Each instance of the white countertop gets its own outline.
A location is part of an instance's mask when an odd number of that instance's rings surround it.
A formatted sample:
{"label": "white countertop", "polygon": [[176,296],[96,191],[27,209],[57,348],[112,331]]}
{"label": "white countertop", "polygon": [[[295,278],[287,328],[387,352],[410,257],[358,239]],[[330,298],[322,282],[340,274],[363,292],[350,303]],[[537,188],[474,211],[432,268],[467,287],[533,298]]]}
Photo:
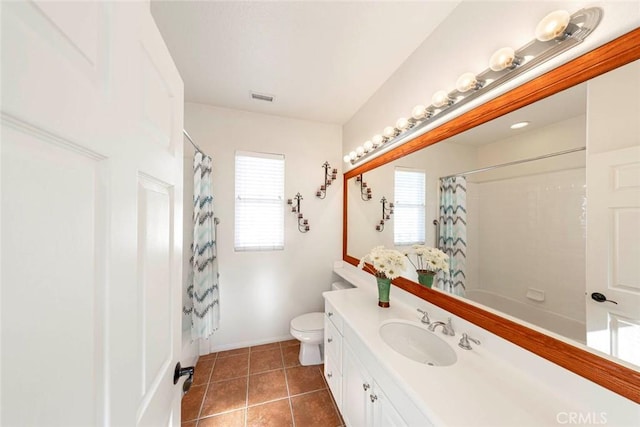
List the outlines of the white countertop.
{"label": "white countertop", "polygon": [[[473,350],[464,350],[457,346],[462,332],[470,332],[466,329],[458,330],[453,338],[440,333],[440,327],[435,333],[449,344],[456,353],[458,362],[450,366],[442,367],[427,366],[409,359],[390,348],[380,337],[378,329],[382,322],[392,319],[402,319],[412,321],[419,325],[420,315],[415,308],[424,308],[429,303],[411,305],[394,297],[394,293],[399,294],[397,287],[391,290],[391,308],[381,308],[377,306],[377,295],[372,286],[363,286],[359,288],[323,293],[325,297],[343,317],[345,322],[371,351],[378,362],[435,425],[463,426],[542,426],[568,424],[568,413],[578,413],[595,420],[590,424],[605,424],[600,417],[602,408],[596,408],[578,399],[566,390],[539,378],[536,372],[528,372],[524,369],[518,369],[510,361],[511,354],[495,354],[484,346],[471,343]],[[609,410],[607,425],[634,425],[640,412],[632,410],[625,404],[604,407],[618,413],[613,417]],[[430,313],[432,321],[443,320],[442,313]],[[463,323],[452,316],[454,328]],[[611,423],[612,417],[621,422]],[[341,274],[344,278],[358,280]],[[627,414],[619,413],[622,408]]]}

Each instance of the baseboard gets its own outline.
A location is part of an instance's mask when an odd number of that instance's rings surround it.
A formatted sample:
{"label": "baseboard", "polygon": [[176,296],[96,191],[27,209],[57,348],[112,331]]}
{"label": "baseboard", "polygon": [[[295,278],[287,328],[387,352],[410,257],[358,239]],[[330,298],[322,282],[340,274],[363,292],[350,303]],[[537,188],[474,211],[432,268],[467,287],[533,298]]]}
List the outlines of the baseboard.
{"label": "baseboard", "polygon": [[[246,341],[228,344],[211,346],[210,349],[210,353],[236,349],[241,348],[266,344],[293,339],[295,338],[289,334],[277,337],[273,337],[265,339]],[[201,349],[200,356],[208,353],[202,353],[202,347]]]}

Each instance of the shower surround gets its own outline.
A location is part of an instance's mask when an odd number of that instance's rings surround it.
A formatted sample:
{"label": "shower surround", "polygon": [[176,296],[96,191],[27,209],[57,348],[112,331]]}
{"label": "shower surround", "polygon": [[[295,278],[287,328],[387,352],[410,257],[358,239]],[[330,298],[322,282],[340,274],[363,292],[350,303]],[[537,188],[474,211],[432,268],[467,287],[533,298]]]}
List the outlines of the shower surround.
{"label": "shower surround", "polygon": [[[584,300],[586,221],[586,199],[585,168],[574,169],[542,173],[484,182],[475,181],[467,184],[468,226],[467,297],[539,326],[567,335],[581,342],[585,342],[585,304]],[[556,323],[541,325],[539,319],[545,318],[545,312],[553,312]]]}

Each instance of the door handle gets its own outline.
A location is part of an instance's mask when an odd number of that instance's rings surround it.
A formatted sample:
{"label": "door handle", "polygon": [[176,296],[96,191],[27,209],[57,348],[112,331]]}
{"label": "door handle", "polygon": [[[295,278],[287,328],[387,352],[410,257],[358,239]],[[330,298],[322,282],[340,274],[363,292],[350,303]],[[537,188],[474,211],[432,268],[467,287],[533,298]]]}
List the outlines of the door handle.
{"label": "door handle", "polygon": [[179,361],[176,365],[174,372],[174,376],[173,380],[174,386],[179,381],[180,377],[184,376],[188,376],[183,385],[183,394],[186,394],[189,390],[193,382],[194,368],[193,366],[183,368]]}
{"label": "door handle", "polygon": [[608,300],[604,294],[596,292],[595,292],[591,294],[591,298],[595,301],[600,303],[605,302],[609,302],[613,303],[617,305],[618,304],[617,302],[612,300]]}

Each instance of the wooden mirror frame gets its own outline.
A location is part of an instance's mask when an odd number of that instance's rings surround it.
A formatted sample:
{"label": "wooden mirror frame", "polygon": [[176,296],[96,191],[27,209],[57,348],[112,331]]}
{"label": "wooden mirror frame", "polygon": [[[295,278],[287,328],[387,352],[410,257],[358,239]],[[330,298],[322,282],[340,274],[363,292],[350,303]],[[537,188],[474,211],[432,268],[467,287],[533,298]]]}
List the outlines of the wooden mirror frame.
{"label": "wooden mirror frame", "polygon": [[[347,183],[349,179],[482,124],[561,91],[634,61],[640,59],[640,27],[532,80],[435,128],[416,138],[346,172],[343,177],[343,261],[357,266],[359,260],[347,254]],[[438,291],[426,288],[405,278],[400,277],[392,281],[394,285],[450,312],[531,352],[635,402],[640,403],[640,372],[502,317]]]}

